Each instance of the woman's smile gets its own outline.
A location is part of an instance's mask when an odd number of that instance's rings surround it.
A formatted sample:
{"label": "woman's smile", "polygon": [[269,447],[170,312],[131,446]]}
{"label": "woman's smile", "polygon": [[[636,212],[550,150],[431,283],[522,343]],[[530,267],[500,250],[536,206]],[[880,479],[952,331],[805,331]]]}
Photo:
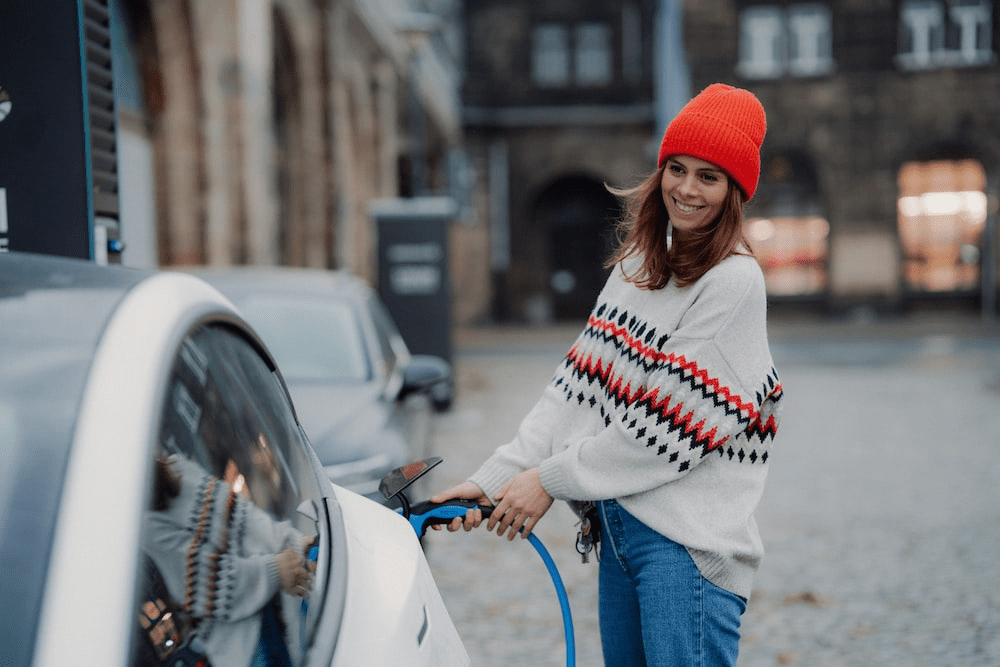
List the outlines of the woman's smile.
{"label": "woman's smile", "polygon": [[686,205],[675,199],[675,203],[679,210],[686,213],[690,213],[699,210],[703,206]]}

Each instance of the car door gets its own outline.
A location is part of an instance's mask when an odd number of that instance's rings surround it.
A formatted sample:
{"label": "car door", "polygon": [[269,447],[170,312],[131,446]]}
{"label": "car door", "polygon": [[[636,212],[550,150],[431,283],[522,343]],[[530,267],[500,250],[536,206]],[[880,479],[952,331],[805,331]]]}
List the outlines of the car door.
{"label": "car door", "polygon": [[[315,457],[304,438],[280,378],[248,334],[233,326],[217,324],[199,326],[181,342],[164,391],[158,453],[153,472],[153,491],[146,517],[132,665],[195,665],[200,657],[215,666],[249,667],[259,653],[280,656],[269,665],[302,665],[321,605],[340,603],[323,599],[331,563],[329,527],[325,512],[329,502]],[[276,555],[289,549],[311,559],[313,590],[305,599],[275,587],[269,572]]]}

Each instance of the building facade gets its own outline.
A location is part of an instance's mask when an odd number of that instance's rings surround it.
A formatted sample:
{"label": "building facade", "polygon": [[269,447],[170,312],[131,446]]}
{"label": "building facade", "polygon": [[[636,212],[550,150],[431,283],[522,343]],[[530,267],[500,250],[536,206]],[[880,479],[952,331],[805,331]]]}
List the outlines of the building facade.
{"label": "building facade", "polygon": [[686,4],[684,33],[693,89],[721,80],[750,89],[759,96],[768,112],[769,130],[762,151],[762,185],[748,212],[748,232],[764,268],[772,300],[804,300],[834,308],[863,305],[894,310],[937,303],[960,304],[996,311],[997,241],[995,222],[1000,159],[1000,69],[997,53],[1000,21],[993,0],[843,0],[831,2],[738,2],[712,0]]}
{"label": "building facade", "polygon": [[583,317],[604,275],[610,202],[603,185],[629,185],[655,167],[655,148],[665,125],[692,94],[717,81],[748,88],[759,96],[768,112],[769,130],[762,149],[762,185],[747,210],[748,234],[765,271],[770,299],[834,310],[858,307],[895,310],[948,303],[995,313],[998,264],[996,217],[1000,154],[1000,64],[997,57],[1000,20],[993,0],[843,0],[827,2],[703,0],[644,2],[477,2],[465,2],[466,78],[463,95],[466,140],[476,179],[475,211],[487,229],[489,248],[480,251],[479,266],[489,266],[493,317],[532,321]]}
{"label": "building facade", "polygon": [[586,317],[607,274],[602,266],[612,246],[618,204],[604,185],[630,186],[655,167],[655,147],[651,147],[657,124],[656,69],[654,65],[656,2],[645,0],[609,3],[598,0],[554,0],[545,3],[502,0],[477,0],[465,2],[466,59],[463,97],[466,146],[474,175],[474,210],[487,232],[488,246],[479,250],[479,284],[489,285],[489,307],[483,315],[499,320],[541,322]]}
{"label": "building facade", "polygon": [[369,209],[372,201],[403,196],[448,193],[451,156],[461,148],[458,4],[449,0],[119,0],[112,3],[115,89],[117,99],[123,262],[135,266],[268,264],[348,269],[373,282],[377,274],[375,229]]}

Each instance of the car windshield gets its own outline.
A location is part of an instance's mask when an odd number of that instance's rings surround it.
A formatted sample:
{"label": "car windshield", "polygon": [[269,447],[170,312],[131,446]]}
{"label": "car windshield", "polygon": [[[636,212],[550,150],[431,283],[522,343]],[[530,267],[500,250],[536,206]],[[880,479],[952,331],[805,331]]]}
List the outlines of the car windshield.
{"label": "car windshield", "polygon": [[360,382],[369,379],[371,371],[359,324],[353,308],[346,301],[284,294],[254,294],[241,299],[239,305],[246,319],[254,328],[274,355],[285,379],[294,382],[324,382],[341,383]]}

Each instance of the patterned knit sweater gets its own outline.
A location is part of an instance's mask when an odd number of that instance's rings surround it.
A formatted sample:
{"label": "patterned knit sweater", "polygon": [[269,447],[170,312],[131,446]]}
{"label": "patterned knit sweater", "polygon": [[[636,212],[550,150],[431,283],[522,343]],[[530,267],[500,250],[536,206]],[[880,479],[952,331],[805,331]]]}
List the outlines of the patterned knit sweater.
{"label": "patterned knit sweater", "polygon": [[213,667],[244,667],[250,664],[260,635],[262,607],[280,590],[275,555],[287,547],[301,548],[304,537],[287,521],[277,521],[223,481],[209,475],[196,463],[182,456],[173,456],[170,464],[181,479],[180,494],[165,511],[150,511],[146,517],[145,550],[157,566],[172,598],[188,612],[197,624],[197,634],[202,639]]}
{"label": "patterned knit sweater", "polygon": [[771,446],[778,424],[782,389],[769,352],[766,329],[766,299],[762,273],[753,257],[732,256],[714,267],[693,285],[678,289],[673,280],[662,290],[643,290],[624,280],[621,266],[613,270],[585,327],[511,442],[498,448],[471,478],[491,498],[518,472],[539,466],[542,485],[553,498],[576,501],[614,499],[646,525],[686,547],[706,580],[746,598],[763,551],[753,514],[765,486]]}

